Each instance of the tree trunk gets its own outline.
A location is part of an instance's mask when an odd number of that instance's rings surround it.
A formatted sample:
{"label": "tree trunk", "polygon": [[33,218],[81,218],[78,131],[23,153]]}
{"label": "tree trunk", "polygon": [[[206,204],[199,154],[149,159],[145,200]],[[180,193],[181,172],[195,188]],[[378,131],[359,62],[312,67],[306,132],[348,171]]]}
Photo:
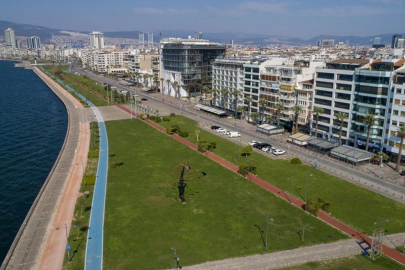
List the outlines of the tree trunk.
{"label": "tree trunk", "polygon": [[404,138],[404,136],[401,136],[401,138],[399,150],[397,162],[395,170],[398,171],[399,171],[400,165],[402,154],[402,149]]}
{"label": "tree trunk", "polygon": [[340,147],[341,143],[342,130],[343,126],[343,121],[341,121],[339,135],[339,142],[338,144]]}
{"label": "tree trunk", "polygon": [[277,111],[277,125],[279,128],[280,124],[280,113],[278,109]]}
{"label": "tree trunk", "polygon": [[318,115],[317,113],[316,120],[316,125],[315,138],[317,138],[318,124],[319,113]]}
{"label": "tree trunk", "polygon": [[371,125],[368,125],[367,138],[366,142],[366,146],[365,150],[368,151],[369,147],[369,141],[370,131]]}

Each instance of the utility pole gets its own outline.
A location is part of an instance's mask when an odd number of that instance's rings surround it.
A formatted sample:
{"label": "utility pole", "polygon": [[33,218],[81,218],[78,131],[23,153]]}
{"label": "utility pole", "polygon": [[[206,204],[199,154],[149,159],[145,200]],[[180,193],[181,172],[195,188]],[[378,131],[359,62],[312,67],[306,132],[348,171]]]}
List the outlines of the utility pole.
{"label": "utility pole", "polygon": [[304,201],[306,204],[307,200],[307,184],[309,176],[313,177],[312,176],[314,175],[310,174],[307,174],[306,180],[305,183],[305,188]]}
{"label": "utility pole", "polygon": [[[268,212],[264,212],[263,210],[262,214],[265,215],[266,215],[266,234],[265,245],[265,249],[269,248],[268,247],[268,237],[269,221],[269,216]],[[270,221],[273,222],[273,218],[270,218]]]}

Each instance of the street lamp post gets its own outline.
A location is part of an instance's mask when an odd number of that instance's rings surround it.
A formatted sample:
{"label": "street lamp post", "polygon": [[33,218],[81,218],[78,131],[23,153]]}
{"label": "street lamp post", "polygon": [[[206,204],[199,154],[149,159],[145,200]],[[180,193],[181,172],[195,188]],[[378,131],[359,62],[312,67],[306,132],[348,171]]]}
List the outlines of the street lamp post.
{"label": "street lamp post", "polygon": [[309,176],[313,177],[312,176],[314,175],[310,174],[307,174],[306,180],[305,183],[305,187],[304,200],[305,204],[307,201],[307,184]]}
{"label": "street lamp post", "polygon": [[66,247],[67,253],[67,259],[70,264],[70,248],[68,239],[68,235],[67,228],[68,228],[66,222],[65,224],[66,239],[67,241]]}
{"label": "street lamp post", "polygon": [[380,220],[382,221],[374,222],[374,226],[375,225],[379,224],[380,228],[380,232],[382,229],[382,225],[385,221],[387,223],[390,221],[388,220]]}
{"label": "street lamp post", "polygon": [[177,250],[178,249],[171,247],[171,249],[174,253],[174,266],[173,268],[174,270],[178,269],[180,259],[177,255]]}
{"label": "street lamp post", "polygon": [[[265,215],[266,215],[266,233],[265,248],[266,250],[268,247],[268,236],[269,220],[269,216],[268,212],[264,212],[263,210],[262,214]],[[270,221],[273,222],[273,218],[270,218]]]}

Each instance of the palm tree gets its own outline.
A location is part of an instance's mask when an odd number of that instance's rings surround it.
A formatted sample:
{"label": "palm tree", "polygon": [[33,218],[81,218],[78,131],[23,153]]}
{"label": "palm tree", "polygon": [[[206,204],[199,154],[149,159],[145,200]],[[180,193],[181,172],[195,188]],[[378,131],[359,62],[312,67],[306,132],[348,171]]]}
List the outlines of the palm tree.
{"label": "palm tree", "polygon": [[235,115],[234,115],[236,119],[237,114],[237,110],[238,106],[237,107],[238,102],[239,92],[238,90],[234,90],[232,91],[231,92],[232,97],[233,95],[234,100],[234,104],[233,108],[235,112]]}
{"label": "palm tree", "polygon": [[228,100],[229,89],[225,88],[224,87],[221,91],[221,97],[222,103],[222,107],[225,108],[225,100]]}
{"label": "palm tree", "polygon": [[277,125],[279,128],[280,124],[280,113],[283,109],[284,111],[284,104],[280,102],[278,102],[275,105],[276,110],[277,108]]}
{"label": "palm tree", "polygon": [[[176,93],[175,92],[175,97],[176,99],[179,95],[178,89],[179,90],[177,87],[179,86],[179,83],[176,81],[174,81],[173,83]],[[169,85],[170,81],[170,80],[166,80],[166,81]]]}
{"label": "palm tree", "polygon": [[316,116],[316,123],[315,138],[317,138],[318,124],[319,115],[324,113],[324,109],[320,107],[314,107],[313,112]]}
{"label": "palm tree", "polygon": [[156,76],[153,76],[153,81],[155,84],[155,88],[156,86],[155,92],[157,92],[159,79],[158,76],[154,75]]}
{"label": "palm tree", "polygon": [[245,107],[243,106],[238,106],[237,108],[237,112],[241,113],[240,114],[240,120],[242,120],[243,113],[245,112]]}
{"label": "palm tree", "polygon": [[265,108],[265,105],[267,105],[267,100],[265,99],[260,99],[259,102],[259,106],[260,120],[263,121],[263,117]]}
{"label": "palm tree", "polygon": [[342,131],[344,120],[348,118],[348,114],[347,114],[343,112],[340,112],[335,115],[335,116],[338,121],[340,121],[339,139],[338,143],[339,147],[341,145],[341,141]]}
{"label": "palm tree", "polygon": [[251,109],[251,104],[252,100],[253,100],[251,96],[247,96],[246,98],[245,96],[245,103],[249,104],[248,105],[248,109],[247,111],[248,113],[248,122],[250,121]]}
{"label": "palm tree", "polygon": [[303,110],[302,106],[296,105],[291,109],[294,111],[295,130],[294,134],[297,133],[298,133],[298,120],[299,116],[303,111]]}
{"label": "palm tree", "polygon": [[167,92],[169,96],[170,94],[169,92],[171,80],[169,79],[166,80],[167,86]]}
{"label": "palm tree", "polygon": [[395,170],[398,171],[399,171],[401,159],[402,157],[402,149],[404,141],[405,133],[405,127],[404,125],[400,125],[397,129],[397,137],[401,137],[399,149],[397,162]]}
{"label": "palm tree", "polygon": [[252,120],[254,124],[256,124],[259,117],[259,114],[256,112],[252,112],[251,115]]}
{"label": "palm tree", "polygon": [[159,80],[160,80],[161,89],[160,90],[162,94],[163,92],[163,88],[164,78],[160,78]]}
{"label": "palm tree", "polygon": [[375,116],[371,114],[367,114],[363,119],[363,121],[362,122],[367,125],[367,135],[366,146],[365,150],[368,151],[369,145],[369,139],[370,135],[371,127],[374,123],[376,120]]}

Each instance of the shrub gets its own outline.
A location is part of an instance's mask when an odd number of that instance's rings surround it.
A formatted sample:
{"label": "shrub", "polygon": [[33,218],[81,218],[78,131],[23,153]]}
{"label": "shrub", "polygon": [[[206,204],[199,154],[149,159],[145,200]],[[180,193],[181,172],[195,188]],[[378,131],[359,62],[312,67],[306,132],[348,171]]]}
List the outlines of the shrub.
{"label": "shrub", "polygon": [[216,148],[216,143],[212,142],[209,143],[205,141],[200,141],[198,147],[198,151],[202,152],[206,150],[211,150]]}
{"label": "shrub", "polygon": [[149,119],[153,121],[156,121],[156,116],[152,115],[148,117],[150,118]]}
{"label": "shrub", "polygon": [[86,174],[84,177],[82,184],[83,185],[85,186],[90,185],[94,185],[96,180],[96,175],[92,174]]}
{"label": "shrub", "polygon": [[167,127],[166,129],[166,133],[169,134],[173,134],[173,132],[172,127]]}
{"label": "shrub", "polygon": [[176,116],[176,114],[174,113],[170,113],[171,118],[172,117]]}
{"label": "shrub", "polygon": [[239,167],[238,173],[239,173],[244,176],[246,176],[248,172],[249,173],[257,174],[257,167],[252,165],[242,164],[240,164]]}
{"label": "shrub", "polygon": [[188,132],[179,132],[179,136],[184,137],[188,137]]}
{"label": "shrub", "polygon": [[329,212],[330,204],[330,202],[323,200],[325,199],[319,198],[318,199],[318,204],[322,210]]}
{"label": "shrub", "polygon": [[173,133],[180,133],[180,131],[181,131],[179,126],[178,125],[175,125],[171,126]]}
{"label": "shrub", "polygon": [[241,155],[243,156],[247,156],[251,154],[249,153],[251,153],[253,149],[251,145],[248,145],[242,148],[242,153]]}
{"label": "shrub", "polygon": [[170,118],[166,116],[164,117],[163,118],[163,122],[170,122]]}
{"label": "shrub", "polygon": [[123,162],[114,162],[110,164],[110,166],[111,168],[115,168],[120,166],[123,165]]}
{"label": "shrub", "polygon": [[318,216],[319,211],[320,207],[319,203],[311,199],[309,199],[306,204],[305,206],[305,210],[315,216]]}
{"label": "shrub", "polygon": [[110,158],[115,157],[115,154],[114,153],[110,153],[109,156]]}
{"label": "shrub", "polygon": [[298,158],[294,158],[293,159],[292,158],[290,162],[292,163],[290,164],[302,164],[301,160]]}
{"label": "shrub", "polygon": [[90,150],[88,153],[88,158],[97,158],[99,157],[99,153],[98,150]]}

